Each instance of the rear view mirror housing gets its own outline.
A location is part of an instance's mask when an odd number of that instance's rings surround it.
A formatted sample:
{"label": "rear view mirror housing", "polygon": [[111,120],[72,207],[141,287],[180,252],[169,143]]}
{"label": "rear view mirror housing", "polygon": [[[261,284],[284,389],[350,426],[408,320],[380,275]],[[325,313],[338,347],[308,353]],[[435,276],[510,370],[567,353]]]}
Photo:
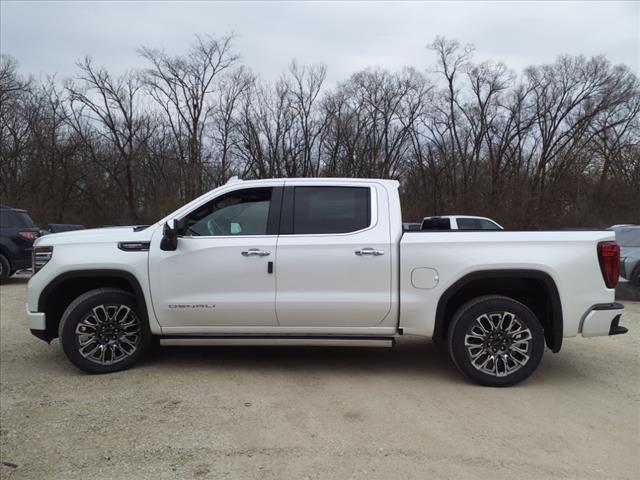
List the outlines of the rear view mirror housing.
{"label": "rear view mirror housing", "polygon": [[180,222],[174,219],[166,222],[163,228],[163,234],[162,239],[160,245],[161,250],[166,251],[175,251],[177,248],[179,231],[180,229]]}

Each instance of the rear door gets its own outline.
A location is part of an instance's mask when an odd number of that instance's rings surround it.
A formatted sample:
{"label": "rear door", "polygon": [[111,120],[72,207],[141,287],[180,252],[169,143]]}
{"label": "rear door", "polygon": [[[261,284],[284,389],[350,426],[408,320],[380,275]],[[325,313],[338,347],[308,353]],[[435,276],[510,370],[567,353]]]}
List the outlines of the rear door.
{"label": "rear door", "polygon": [[391,306],[391,262],[392,256],[389,224],[387,192],[376,183],[312,184],[295,182],[286,184],[277,249],[276,278],[276,313],[280,327],[369,327],[379,325],[389,314]]}

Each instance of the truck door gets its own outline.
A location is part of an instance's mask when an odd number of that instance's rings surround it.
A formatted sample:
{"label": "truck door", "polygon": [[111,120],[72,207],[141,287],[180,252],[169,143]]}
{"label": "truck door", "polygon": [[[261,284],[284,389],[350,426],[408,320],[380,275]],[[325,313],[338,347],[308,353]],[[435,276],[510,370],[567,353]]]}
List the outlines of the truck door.
{"label": "truck door", "polygon": [[253,187],[230,191],[196,208],[180,220],[184,225],[175,251],[160,250],[161,229],[155,234],[150,248],[149,267],[150,284],[154,310],[161,327],[195,327],[276,326],[275,305],[275,279],[269,262],[274,262],[276,255],[277,227],[282,187]]}
{"label": "truck door", "polygon": [[294,181],[285,185],[276,268],[276,311],[280,327],[367,327],[379,325],[391,311],[391,239],[389,225],[387,192],[374,183],[318,185]]}

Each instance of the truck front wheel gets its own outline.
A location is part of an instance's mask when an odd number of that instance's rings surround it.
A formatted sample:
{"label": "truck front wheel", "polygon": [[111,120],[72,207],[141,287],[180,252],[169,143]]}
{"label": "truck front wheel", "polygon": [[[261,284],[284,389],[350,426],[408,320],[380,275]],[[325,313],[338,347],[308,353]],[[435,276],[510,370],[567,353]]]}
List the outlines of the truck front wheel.
{"label": "truck front wheel", "polygon": [[466,303],[456,312],[449,326],[448,335],[449,351],[454,362],[460,371],[479,384],[498,387],[511,386],[529,377],[539,365],[544,351],[544,335],[540,322],[534,313],[525,305],[513,299],[504,296],[491,295],[476,298]]}
{"label": "truck front wheel", "polygon": [[134,296],[123,290],[111,288],[101,288],[82,294],[68,306],[61,319],[59,330],[59,336],[64,352],[73,364],[81,370],[92,373],[107,373],[126,369],[141,359],[150,344],[151,336],[146,320],[141,316]]}

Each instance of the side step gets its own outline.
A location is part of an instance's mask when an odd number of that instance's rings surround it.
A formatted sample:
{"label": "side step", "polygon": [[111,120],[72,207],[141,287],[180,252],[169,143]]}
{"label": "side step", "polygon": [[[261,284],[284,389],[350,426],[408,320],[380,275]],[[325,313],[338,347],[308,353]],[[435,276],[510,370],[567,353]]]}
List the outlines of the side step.
{"label": "side step", "polygon": [[160,337],[160,345],[163,346],[318,346],[325,347],[329,346],[336,347],[393,347],[395,343],[395,338],[383,337],[379,338],[375,337],[281,337],[229,336],[207,337],[179,336],[181,337]]}

